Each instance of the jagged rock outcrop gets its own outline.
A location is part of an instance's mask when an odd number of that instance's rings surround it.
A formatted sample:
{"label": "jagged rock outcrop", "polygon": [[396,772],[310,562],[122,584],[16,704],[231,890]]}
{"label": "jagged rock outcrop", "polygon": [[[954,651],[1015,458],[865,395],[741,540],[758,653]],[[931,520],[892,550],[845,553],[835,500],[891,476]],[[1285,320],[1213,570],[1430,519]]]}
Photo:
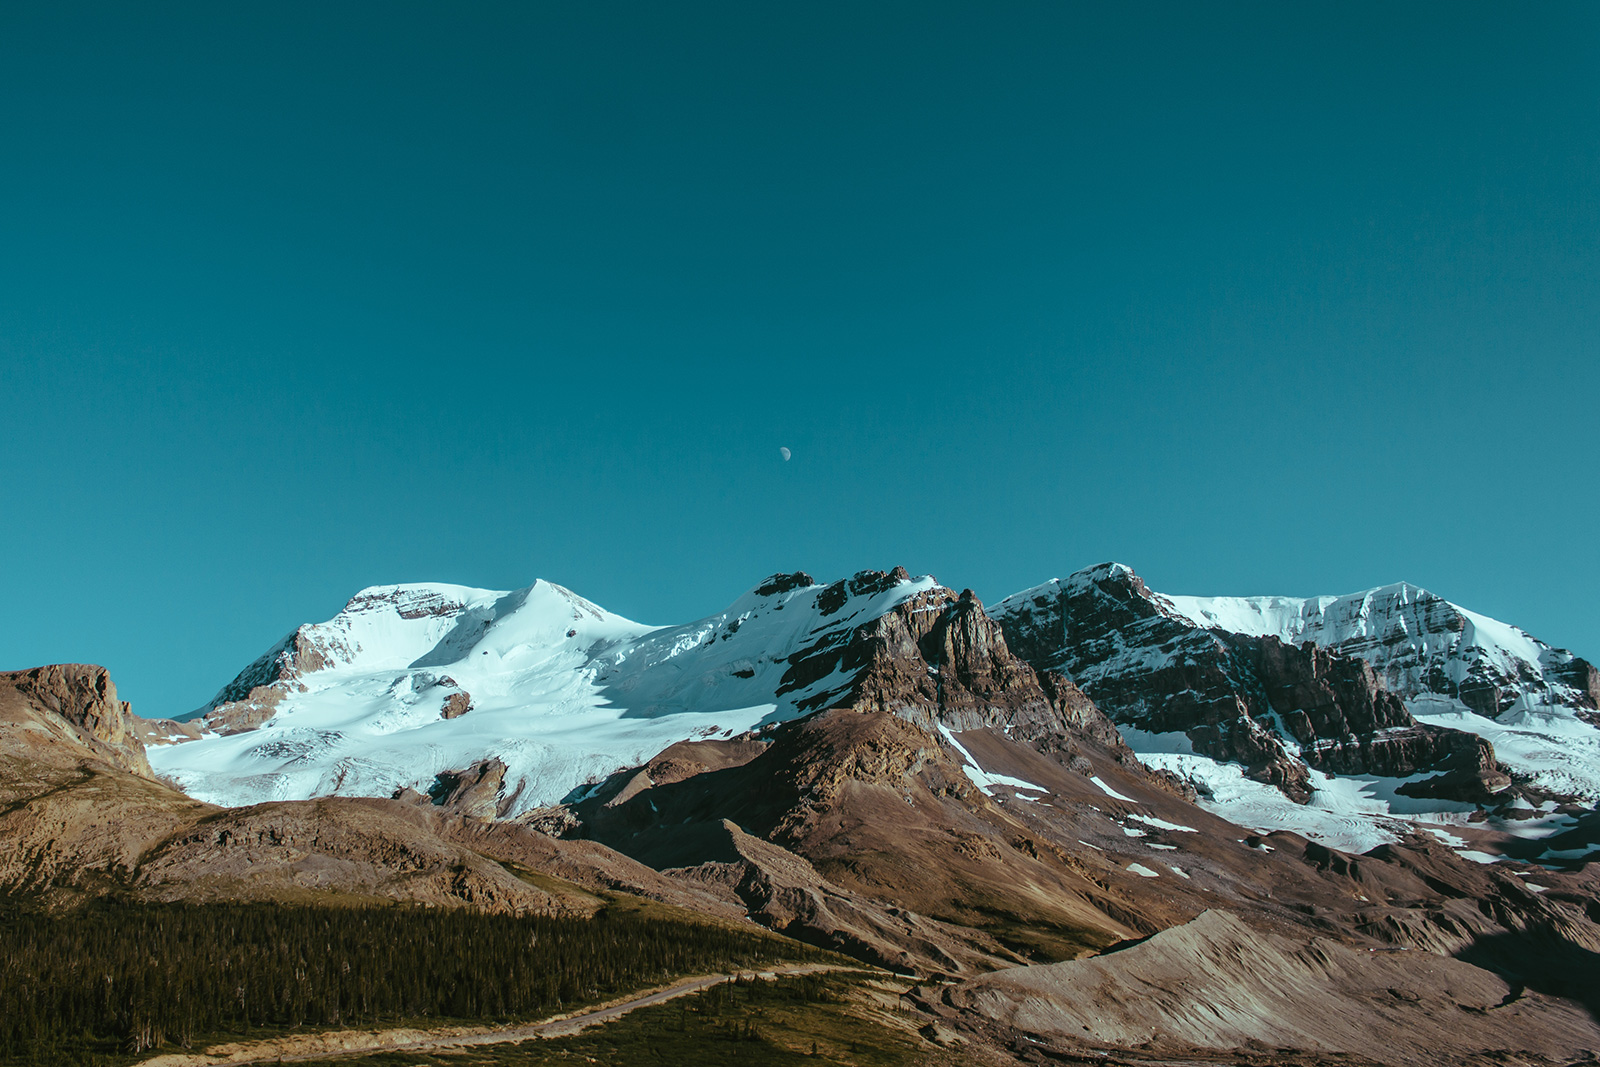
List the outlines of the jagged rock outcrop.
{"label": "jagged rock outcrop", "polygon": [[438,774],[429,792],[433,804],[456,814],[479,818],[492,818],[503,813],[511,800],[502,795],[507,765],[498,758],[491,757],[477,762],[462,771],[449,771]]}
{"label": "jagged rock outcrop", "polygon": [[1253,636],[1199,627],[1126,568],[1110,563],[1007,599],[993,611],[1011,645],[1038,671],[1059,670],[1071,678],[1114,720],[1154,733],[1184,732],[1200,754],[1244,764],[1255,777],[1278,786],[1297,801],[1309,798],[1308,767],[1342,774],[1433,775],[1412,788],[1483,801],[1510,784],[1487,741],[1466,733],[1418,723],[1366,661],[1309,643],[1294,646],[1272,636]]}
{"label": "jagged rock outcrop", "polygon": [[[916,594],[857,627],[829,630],[814,644],[791,655],[779,692],[799,691],[835,673],[852,676],[847,688],[819,693],[801,707],[847,706],[862,711],[887,710],[932,731],[941,726],[958,731],[989,726],[1011,728],[1027,739],[1056,734],[1070,728],[1060,708],[1030,667],[1010,651],[1000,626],[988,617],[971,589],[955,592],[937,585]],[[817,593],[817,608],[825,616],[848,595],[869,595],[909,578],[902,567],[889,572],[864,571]],[[1084,717],[1082,705],[1073,714]]]}
{"label": "jagged rock outcrop", "polygon": [[448,720],[453,719],[465,714],[473,708],[471,694],[457,689],[446,696],[441,709],[441,718]]}
{"label": "jagged rock outcrop", "polygon": [[1434,773],[1436,777],[1400,788],[1412,795],[1450,796],[1485,802],[1510,785],[1510,778],[1496,766],[1493,744],[1475,734],[1418,724],[1399,698],[1390,692],[1367,661],[1327,651],[1308,642],[1296,648],[1272,637],[1234,637],[1235,655],[1260,683],[1267,701],[1309,765],[1332,773],[1406,777],[1421,771]]}
{"label": "jagged rock outcrop", "polygon": [[130,705],[119,699],[108,671],[99,665],[59,664],[12,672],[0,672],[0,700],[11,705],[12,711],[3,717],[9,725],[28,728],[69,741],[109,764],[147,778],[153,777]]}

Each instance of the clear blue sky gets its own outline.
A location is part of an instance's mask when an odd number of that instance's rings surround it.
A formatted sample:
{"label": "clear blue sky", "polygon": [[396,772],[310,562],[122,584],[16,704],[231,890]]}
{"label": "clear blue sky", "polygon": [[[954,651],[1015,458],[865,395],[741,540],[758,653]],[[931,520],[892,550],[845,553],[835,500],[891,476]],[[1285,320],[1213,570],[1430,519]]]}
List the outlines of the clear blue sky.
{"label": "clear blue sky", "polygon": [[1600,4],[1328,4],[185,4],[84,6],[55,1],[0,5],[0,667],[99,661],[146,716],[189,711],[295,624],[328,618],[362,585],[427,579],[509,589],[544,576],[643,622],[680,622],[717,610],[769,572],[800,568],[824,579],[899,563],[989,599],[1112,558],[1169,593],[1317,594],[1407,579],[1595,659],[1600,656],[1600,367]]}

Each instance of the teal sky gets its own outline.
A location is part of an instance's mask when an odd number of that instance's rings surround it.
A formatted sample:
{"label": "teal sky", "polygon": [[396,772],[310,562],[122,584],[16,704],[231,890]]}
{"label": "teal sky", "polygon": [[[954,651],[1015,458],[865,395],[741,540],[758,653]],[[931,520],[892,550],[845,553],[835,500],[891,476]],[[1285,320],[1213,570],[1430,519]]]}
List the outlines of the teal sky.
{"label": "teal sky", "polygon": [[1571,4],[244,4],[78,5],[53,0],[0,5],[0,640],[0,669],[57,661],[103,662],[144,715],[189,711],[295,624],[327,618],[362,585],[431,580],[507,588],[548,577],[641,622],[680,622],[717,610],[772,570],[804,569],[823,579],[899,563],[990,599],[1110,558],[1172,593],[1341,593],[1404,578],[1592,658],[1600,657],[1600,444],[1600,4]]}

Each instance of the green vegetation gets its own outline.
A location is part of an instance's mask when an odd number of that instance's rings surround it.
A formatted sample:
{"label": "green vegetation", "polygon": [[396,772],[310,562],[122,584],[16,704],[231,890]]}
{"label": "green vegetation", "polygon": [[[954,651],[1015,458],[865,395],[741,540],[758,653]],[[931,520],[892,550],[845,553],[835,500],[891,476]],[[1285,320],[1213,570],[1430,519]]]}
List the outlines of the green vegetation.
{"label": "green vegetation", "polygon": [[781,960],[823,958],[825,954],[775,937],[736,928],[671,920],[624,908],[602,910],[593,919],[496,915],[395,906],[330,909],[277,904],[145,905],[102,902],[57,916],[24,910],[0,911],[0,1065],[120,1064],[141,1053],[303,1029],[527,1020],[666,982],[675,976],[752,967]]}
{"label": "green vegetation", "polygon": [[[589,1063],[612,1067],[660,1067],[663,1063],[702,1067],[819,1067],[830,1064],[857,1067],[901,1067],[921,1060],[922,1046],[911,1033],[871,1017],[860,1002],[874,981],[858,975],[832,974],[726,982],[703,992],[632,1012],[616,1021],[574,1036],[435,1053],[395,1052],[314,1061],[306,1067],[572,1067]],[[881,996],[892,1005],[896,989],[885,987]],[[878,1009],[892,1015],[893,1006]]]}

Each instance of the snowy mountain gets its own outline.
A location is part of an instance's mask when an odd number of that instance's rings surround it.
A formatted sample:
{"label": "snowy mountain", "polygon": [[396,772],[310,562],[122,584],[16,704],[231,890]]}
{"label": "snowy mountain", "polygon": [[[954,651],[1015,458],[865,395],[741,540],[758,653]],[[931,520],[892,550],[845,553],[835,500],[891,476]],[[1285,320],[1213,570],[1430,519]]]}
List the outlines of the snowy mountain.
{"label": "snowy mountain", "polygon": [[1191,784],[1210,810],[1256,830],[1288,829],[1359,851],[1428,825],[1442,833],[1489,813],[1495,828],[1532,838],[1570,828],[1574,806],[1600,797],[1600,730],[1594,725],[1593,670],[1584,660],[1406,585],[1341,598],[1190,598],[1153,593],[1126,567],[1109,563],[1014,595],[986,612],[976,598],[896,568],[821,585],[802,573],[772,576],[715,616],[664,628],[625,620],[548,581],[510,592],[441,585],[382,586],[361,591],[331,620],[299,627],[236,677],[187,725],[151,737],[151,766],[201,800],[229,805],[330,795],[390,796],[407,789],[455,803],[470,793],[481,814],[513,816],[579,797],[621,768],[638,766],[677,741],[743,735],[832,706],[891,712],[935,733],[995,727],[1026,741],[1066,735],[1106,711],[1143,762]]}
{"label": "snowy mountain", "polygon": [[1600,674],[1593,665],[1563,649],[1553,647],[1514,626],[1477,614],[1411,584],[1399,583],[1347,595],[1306,598],[1165,596],[1166,605],[1198,626],[1246,635],[1271,636],[1295,645],[1306,641],[1367,660],[1381,673],[1390,689],[1408,700],[1439,697],[1483,717],[1512,721],[1531,715],[1569,716],[1600,723]]}
{"label": "snowy mountain", "polygon": [[512,815],[560,801],[622,767],[638,765],[677,741],[740,734],[832,705],[892,710],[927,727],[1005,725],[1039,733],[1054,728],[1055,705],[1026,666],[1006,651],[998,629],[975,599],[900,570],[866,571],[823,587],[804,574],[775,575],[717,614],[680,627],[652,627],[623,619],[548,581],[509,593],[435,584],[364,589],[328,622],[301,626],[239,675],[204,709],[199,738],[151,748],[152,766],[197,798],[229,805],[327,795],[388,796],[405,787],[424,793],[455,786],[464,770],[491,758],[504,767],[495,814]]}
{"label": "snowy mountain", "polygon": [[[1460,814],[1499,803],[1528,831],[1562,800],[1600,798],[1600,690],[1593,665],[1522,632],[1404,583],[1339,597],[1184,597],[1155,593],[1123,564],[1104,564],[1015,594],[991,608],[1014,650],[1038,669],[1060,670],[1114,719],[1145,762],[1186,774],[1236,818],[1315,831],[1319,817]],[[1483,739],[1476,771],[1467,776],[1462,734]],[[1296,813],[1259,788],[1253,778],[1310,804]],[[1517,784],[1496,779],[1501,769]]]}

